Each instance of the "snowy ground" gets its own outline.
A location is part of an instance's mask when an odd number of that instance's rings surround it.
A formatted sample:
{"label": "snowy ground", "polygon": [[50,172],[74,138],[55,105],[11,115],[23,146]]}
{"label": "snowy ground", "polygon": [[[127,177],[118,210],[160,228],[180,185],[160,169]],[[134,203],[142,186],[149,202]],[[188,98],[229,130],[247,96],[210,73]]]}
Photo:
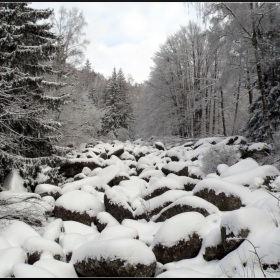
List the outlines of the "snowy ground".
{"label": "snowy ground", "polygon": [[[150,276],[159,278],[170,277],[186,278],[201,277],[280,277],[280,205],[279,201],[280,183],[280,172],[276,167],[263,160],[262,151],[269,146],[263,143],[248,144],[244,137],[212,137],[198,140],[190,139],[163,139],[153,138],[146,142],[139,139],[133,142],[120,142],[84,144],[67,155],[70,166],[82,162],[84,167],[75,176],[65,179],[65,183],[58,186],[47,184],[38,184],[34,194],[28,193],[19,174],[15,169],[7,178],[0,193],[0,277],[35,278],[94,276],[98,277],[107,276],[118,276],[120,266],[125,267],[126,276],[145,276],[145,270],[152,271]],[[215,167],[216,173],[205,174],[205,166],[215,164],[215,160],[205,161],[209,149],[213,148],[217,151],[225,145],[231,147],[238,162],[230,166],[224,162]],[[106,259],[106,269],[101,268]],[[42,224],[36,225],[36,217]]]}

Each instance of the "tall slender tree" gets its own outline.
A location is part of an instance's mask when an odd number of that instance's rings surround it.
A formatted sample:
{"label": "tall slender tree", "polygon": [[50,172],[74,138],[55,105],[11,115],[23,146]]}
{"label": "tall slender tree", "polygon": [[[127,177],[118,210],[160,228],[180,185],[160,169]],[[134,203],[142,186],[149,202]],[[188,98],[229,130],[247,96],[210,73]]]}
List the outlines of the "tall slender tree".
{"label": "tall slender tree", "polygon": [[102,120],[102,129],[100,133],[103,135],[107,135],[110,131],[111,132],[113,133],[116,138],[117,136],[117,129],[120,128],[121,122],[122,122],[122,118],[119,106],[120,102],[120,90],[117,79],[117,75],[115,67],[114,67],[111,78],[110,78],[106,88],[105,97],[105,102],[107,109],[107,111]]}

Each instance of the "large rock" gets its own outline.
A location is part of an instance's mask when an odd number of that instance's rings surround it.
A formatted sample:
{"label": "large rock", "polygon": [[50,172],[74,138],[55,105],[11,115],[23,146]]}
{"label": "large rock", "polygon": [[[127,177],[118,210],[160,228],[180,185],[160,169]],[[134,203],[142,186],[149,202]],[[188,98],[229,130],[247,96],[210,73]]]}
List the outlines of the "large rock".
{"label": "large rock", "polygon": [[157,261],[163,264],[180,260],[193,258],[197,256],[200,250],[202,241],[204,236],[206,232],[208,233],[211,227],[206,220],[204,216],[199,213],[195,212],[188,213],[179,214],[165,221],[157,232],[151,245],[151,248],[154,253],[156,257]]}
{"label": "large rock", "polygon": [[133,214],[133,212],[131,208],[122,196],[118,192],[113,189],[110,189],[105,191],[104,202],[106,210],[109,213],[120,223],[125,219],[134,219]]}
{"label": "large rock", "polygon": [[251,144],[247,149],[246,156],[249,157],[253,158],[257,160],[263,158],[265,156],[269,155],[271,152],[271,146],[266,143],[253,143],[255,144]]}
{"label": "large rock", "polygon": [[102,165],[99,161],[99,160],[95,158],[90,159],[86,159],[82,158],[80,159],[68,159],[60,168],[59,173],[64,175],[66,177],[73,177],[77,174],[82,172],[83,168],[86,167],[90,168],[92,170],[98,167],[102,167]]}
{"label": "large rock", "polygon": [[147,201],[142,200],[136,209],[134,213],[135,219],[146,219],[147,221],[151,219],[152,217],[156,215],[163,209],[174,202],[176,200],[183,197],[191,194],[185,191],[181,190],[168,190],[168,191]]}
{"label": "large rock", "polygon": [[37,185],[34,192],[40,194],[41,197],[47,196],[51,196],[56,200],[62,195],[60,194],[61,188],[50,184],[40,184],[38,185]]}
{"label": "large rock", "polygon": [[154,183],[150,185],[148,189],[144,190],[142,193],[142,197],[144,200],[148,200],[160,195],[170,190],[184,190],[184,186],[183,183],[175,179],[171,178],[165,178],[165,177],[158,180],[154,182]]}
{"label": "large rock", "polygon": [[167,175],[171,173],[175,174],[179,176],[188,176],[188,168],[185,163],[186,162],[169,162],[169,163],[163,166],[161,170],[163,170],[161,171]]}
{"label": "large rock", "polygon": [[165,148],[165,147],[163,143],[161,142],[155,142],[154,145],[155,148],[159,150],[163,150],[164,152]]}
{"label": "large rock", "polygon": [[221,260],[223,257],[227,255],[227,253],[224,249],[222,242],[221,233],[220,228],[214,228],[204,239],[202,245],[203,254],[203,258],[207,261],[217,260]]}
{"label": "large rock", "polygon": [[43,255],[48,257],[52,257],[57,260],[62,261],[64,260],[64,254],[62,249],[61,246],[54,241],[41,237],[31,236],[33,237],[28,237],[23,244],[23,249],[26,253],[27,254],[28,264],[33,264],[40,259]]}
{"label": "large rock", "polygon": [[168,206],[161,210],[159,214],[153,217],[153,221],[156,222],[163,222],[168,219],[181,213],[188,212],[197,212],[201,214],[206,217],[211,214],[215,214],[219,213],[219,209],[215,206],[207,201],[198,197],[192,196],[186,196],[178,199]]}
{"label": "large rock", "polygon": [[97,198],[90,194],[86,192],[79,190],[75,190],[67,193],[63,195],[56,201],[55,206],[54,213],[57,218],[61,218],[64,221],[76,221],[84,224],[90,226],[91,224],[96,222],[96,217],[98,213],[105,210],[104,205]]}
{"label": "large rock", "polygon": [[266,228],[268,230],[277,228],[272,218],[266,213],[263,210],[251,207],[253,208],[243,208],[233,211],[222,217],[221,224],[221,233],[222,243],[224,250],[228,253],[234,250],[239,247],[242,242],[248,237],[251,232],[254,233]]}
{"label": "large rock", "polygon": [[112,226],[121,224],[109,213],[107,212],[99,212],[97,216],[96,223],[98,229],[101,233],[107,226]]}
{"label": "large rock", "polygon": [[87,277],[150,277],[154,276],[156,265],[156,261],[155,256],[151,250],[142,242],[134,239],[126,238],[114,238],[116,239],[105,240],[96,242],[92,241],[85,244],[73,252],[71,261],[79,275]]}
{"label": "large rock", "polygon": [[227,183],[222,180],[214,178],[208,178],[199,182],[193,190],[193,194],[198,197],[202,198],[218,207],[222,211],[229,211],[238,209],[243,205],[241,197],[236,192],[244,187],[238,185]]}
{"label": "large rock", "polygon": [[122,143],[121,145],[117,145],[111,149],[108,153],[108,156],[109,158],[114,155],[115,156],[120,157],[124,152],[124,147]]}
{"label": "large rock", "polygon": [[65,235],[60,239],[59,243],[61,247],[62,247],[65,254],[65,256],[66,262],[70,262],[72,255],[73,251],[75,250],[84,244],[88,242],[88,241],[84,235],[77,233],[72,233]]}

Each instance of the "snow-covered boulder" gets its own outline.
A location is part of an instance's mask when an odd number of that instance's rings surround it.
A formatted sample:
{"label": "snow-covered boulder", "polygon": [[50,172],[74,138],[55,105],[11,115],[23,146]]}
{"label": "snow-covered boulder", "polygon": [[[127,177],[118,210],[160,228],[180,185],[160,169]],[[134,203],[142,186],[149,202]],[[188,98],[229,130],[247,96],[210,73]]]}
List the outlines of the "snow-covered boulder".
{"label": "snow-covered boulder", "polygon": [[159,180],[155,181],[154,183],[150,185],[148,189],[144,190],[141,195],[144,200],[148,200],[157,196],[161,195],[167,191],[172,190],[184,190],[184,186],[183,183],[175,179],[171,178],[166,178],[164,177]]}
{"label": "snow-covered boulder", "polygon": [[21,221],[11,221],[11,223],[4,227],[0,227],[0,236],[4,238],[13,246],[17,246],[21,247],[24,243],[25,239],[31,236],[40,236],[40,234],[32,228],[32,227]]}
{"label": "snow-covered boulder", "polygon": [[193,190],[193,194],[198,197],[202,198],[218,207],[222,211],[229,211],[238,209],[243,206],[241,197],[238,194],[238,190],[241,191],[243,187],[235,184],[228,183],[222,180],[213,178],[206,178],[198,183]]}
{"label": "snow-covered boulder", "polygon": [[169,150],[166,152],[166,157],[168,157],[173,161],[178,162],[180,159],[181,158],[179,152],[174,148]]}
{"label": "snow-covered boulder", "polygon": [[145,156],[146,155],[150,153],[150,151],[149,147],[145,146],[140,146],[142,147],[137,146],[133,151],[133,155],[134,155],[137,162],[140,158]]}
{"label": "snow-covered boulder", "polygon": [[59,172],[60,174],[64,174],[65,177],[73,177],[77,174],[82,172],[83,168],[86,167],[90,168],[92,170],[99,167],[102,167],[102,165],[98,159],[96,158],[90,158],[92,159],[84,158],[78,158],[74,159],[68,159],[60,168]]}
{"label": "snow-covered boulder", "polygon": [[225,251],[222,243],[221,232],[219,227],[212,229],[209,233],[204,239],[202,245],[201,252],[203,256],[203,258],[207,261],[217,260],[221,260],[223,257],[227,255],[227,252]]}
{"label": "snow-covered boulder", "polygon": [[45,229],[43,235],[41,236],[50,240],[52,240],[58,243],[59,243],[60,238],[65,235],[65,231],[62,219],[58,218],[59,219],[56,219],[50,223],[48,225]]}
{"label": "snow-covered boulder", "polygon": [[180,267],[181,268],[177,268],[166,271],[157,275],[155,278],[171,278],[169,279],[178,278],[212,278],[212,276],[208,274],[202,273],[192,269],[188,268]]}
{"label": "snow-covered boulder", "polygon": [[163,173],[167,175],[171,173],[175,174],[179,176],[188,176],[188,167],[185,162],[169,162],[169,163],[163,166],[161,170],[162,170]]}
{"label": "snow-covered boulder", "polygon": [[7,248],[12,247],[12,246],[5,238],[0,236],[0,250]]}
{"label": "snow-covered boulder", "polygon": [[96,224],[99,231],[101,232],[108,226],[112,226],[121,224],[109,213],[107,212],[99,212],[96,219]]}
{"label": "snow-covered boulder", "polygon": [[188,212],[197,212],[201,214],[206,217],[211,214],[217,214],[220,212],[218,208],[211,203],[199,197],[193,196],[185,196],[178,199],[168,206],[164,208],[155,216],[151,219],[155,222],[163,222],[168,219],[181,213]]}
{"label": "snow-covered boulder", "polygon": [[205,175],[201,168],[202,167],[194,166],[188,166],[188,177],[193,178],[191,179],[195,179],[202,180],[205,176]]}
{"label": "snow-covered boulder", "polygon": [[165,147],[163,143],[161,142],[155,142],[153,146],[157,149],[159,150],[163,150],[164,152],[165,148]]}
{"label": "snow-covered boulder", "polygon": [[108,154],[109,159],[112,155],[119,157],[124,153],[124,145],[122,144],[118,145],[117,145],[112,148],[108,153]]}
{"label": "snow-covered boulder", "polygon": [[98,242],[102,240],[107,240],[117,238],[126,238],[139,239],[139,235],[137,230],[136,229],[131,227],[118,224],[108,227],[107,227],[102,231],[100,235],[97,236],[94,240]]}
{"label": "snow-covered boulder", "polygon": [[26,252],[28,264],[34,264],[34,263],[42,258],[54,258],[54,259],[63,261],[64,259],[64,254],[62,249],[60,245],[54,241],[42,237],[34,236],[33,236],[26,238],[23,244],[23,250]]}
{"label": "snow-covered boulder", "polygon": [[54,185],[48,184],[40,184],[38,185],[37,185],[34,192],[40,194],[41,197],[48,196],[52,196],[55,200],[59,198],[62,195],[60,194],[61,188]]}
{"label": "snow-covered boulder", "polygon": [[259,165],[255,160],[251,158],[247,158],[247,159],[240,160],[240,161],[233,165],[229,167],[227,165],[223,164],[220,165],[219,169],[220,177],[223,178],[224,178],[248,171],[259,167]]}
{"label": "snow-covered boulder", "polygon": [[146,201],[142,199],[142,200],[136,209],[134,213],[135,220],[136,219],[143,219],[150,220],[153,216],[158,214],[162,209],[166,207],[172,203],[176,200],[183,197],[184,196],[191,195],[191,193],[181,190],[169,190],[162,194],[151,199]]}
{"label": "snow-covered boulder", "polygon": [[150,246],[156,257],[157,261],[163,264],[180,260],[185,259],[193,258],[197,256],[200,250],[203,238],[207,235],[211,228],[211,227],[203,215],[199,213],[195,212],[191,212],[187,213],[182,213],[175,216],[165,221],[157,232],[151,245]]}
{"label": "snow-covered boulder", "polygon": [[165,175],[162,171],[158,170],[154,170],[154,168],[153,167],[149,167],[153,170],[147,170],[146,172],[146,168],[139,176],[139,178],[145,180],[147,182],[149,182],[152,177],[161,178],[165,177]]}
{"label": "snow-covered boulder", "polygon": [[73,251],[81,246],[87,242],[89,242],[88,241],[84,235],[77,233],[70,233],[66,235],[65,235],[60,239],[59,243],[62,248],[65,255],[66,262],[70,262],[72,255]]}
{"label": "snow-covered boulder", "polygon": [[261,143],[254,143],[250,145],[247,149],[247,153],[246,154],[247,157],[251,157],[257,160],[262,157],[266,156],[271,153],[271,146],[266,143],[259,142]]}
{"label": "snow-covered boulder", "polygon": [[99,234],[97,227],[94,225],[88,226],[82,223],[81,223],[74,221],[64,221],[63,223],[66,235],[73,233],[77,233],[87,236],[85,235],[92,234]]}
{"label": "snow-covered boulder", "polygon": [[43,268],[23,263],[15,263],[12,267],[12,277],[15,278],[55,278],[53,274],[50,273],[50,272]]}
{"label": "snow-covered boulder", "polygon": [[77,181],[83,179],[87,177],[84,173],[79,173],[74,176],[74,181]]}
{"label": "snow-covered boulder", "polygon": [[166,176],[168,178],[172,178],[178,180],[184,184],[184,187],[186,191],[192,191],[198,182],[202,180],[196,179],[195,179],[185,176],[179,176],[172,173],[171,173]]}
{"label": "snow-covered boulder", "polygon": [[117,191],[112,188],[113,189],[106,190],[104,198],[104,202],[106,210],[109,213],[120,223],[125,219],[127,218],[129,219],[133,219],[133,212],[131,208],[123,197]]}
{"label": "snow-covered boulder", "polygon": [[153,241],[154,237],[156,233],[159,229],[161,227],[162,223],[147,222],[146,220],[138,220],[126,219],[122,221],[122,225],[130,227],[136,229],[139,235],[139,240],[146,244],[148,246],[150,246]]}
{"label": "snow-covered boulder", "polygon": [[73,264],[69,263],[67,263],[53,259],[41,259],[33,264],[33,266],[42,268],[50,272],[56,278],[77,278],[78,276],[73,266]]}
{"label": "snow-covered boulder", "polygon": [[64,221],[76,221],[84,224],[90,226],[91,224],[96,222],[96,217],[98,213],[105,210],[104,205],[97,198],[90,194],[84,191],[79,190],[75,190],[67,193],[63,195],[56,201],[55,206],[54,213],[57,218],[61,218]]}
{"label": "snow-covered boulder", "polygon": [[26,255],[22,248],[16,247],[10,247],[8,248],[7,248],[0,250],[0,277],[3,278],[10,278],[12,275],[12,268],[14,264],[19,263],[25,263],[26,261]]}
{"label": "snow-covered boulder", "polygon": [[133,239],[127,238],[117,238],[115,239],[105,240],[97,242],[93,241],[87,243],[77,249],[73,253],[71,260],[77,272],[81,275],[87,277],[151,277],[155,274],[156,262],[155,256],[153,253],[143,242]]}
{"label": "snow-covered boulder", "polygon": [[244,240],[244,238],[247,238],[250,233],[254,234],[257,232],[259,233],[264,230],[277,228],[276,227],[275,223],[271,217],[261,209],[253,208],[243,208],[230,212],[226,215],[222,217],[221,224],[221,235],[223,247],[226,252],[230,252],[236,249]]}

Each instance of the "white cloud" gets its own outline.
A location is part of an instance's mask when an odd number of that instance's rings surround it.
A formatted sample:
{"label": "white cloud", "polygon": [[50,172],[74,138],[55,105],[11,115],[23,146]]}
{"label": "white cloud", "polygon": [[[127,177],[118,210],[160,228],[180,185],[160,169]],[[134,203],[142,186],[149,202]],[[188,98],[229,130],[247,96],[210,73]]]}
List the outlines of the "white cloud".
{"label": "white cloud", "polygon": [[181,25],[186,25],[190,19],[196,20],[194,8],[188,8],[181,2],[131,2],[127,3],[121,2],[112,2],[114,3],[100,2],[33,2],[30,7],[37,8],[54,8],[56,13],[60,6],[71,7],[75,6],[82,10],[88,24],[86,31],[87,38],[91,43],[88,47],[84,57],[89,59],[95,71],[102,73],[105,77],[110,76],[114,66],[117,69],[122,68],[125,75],[131,74],[137,82],[142,82],[148,78],[150,72],[150,68],[153,64],[151,57],[159,50],[159,45],[164,43],[168,35],[172,35],[179,30]]}

